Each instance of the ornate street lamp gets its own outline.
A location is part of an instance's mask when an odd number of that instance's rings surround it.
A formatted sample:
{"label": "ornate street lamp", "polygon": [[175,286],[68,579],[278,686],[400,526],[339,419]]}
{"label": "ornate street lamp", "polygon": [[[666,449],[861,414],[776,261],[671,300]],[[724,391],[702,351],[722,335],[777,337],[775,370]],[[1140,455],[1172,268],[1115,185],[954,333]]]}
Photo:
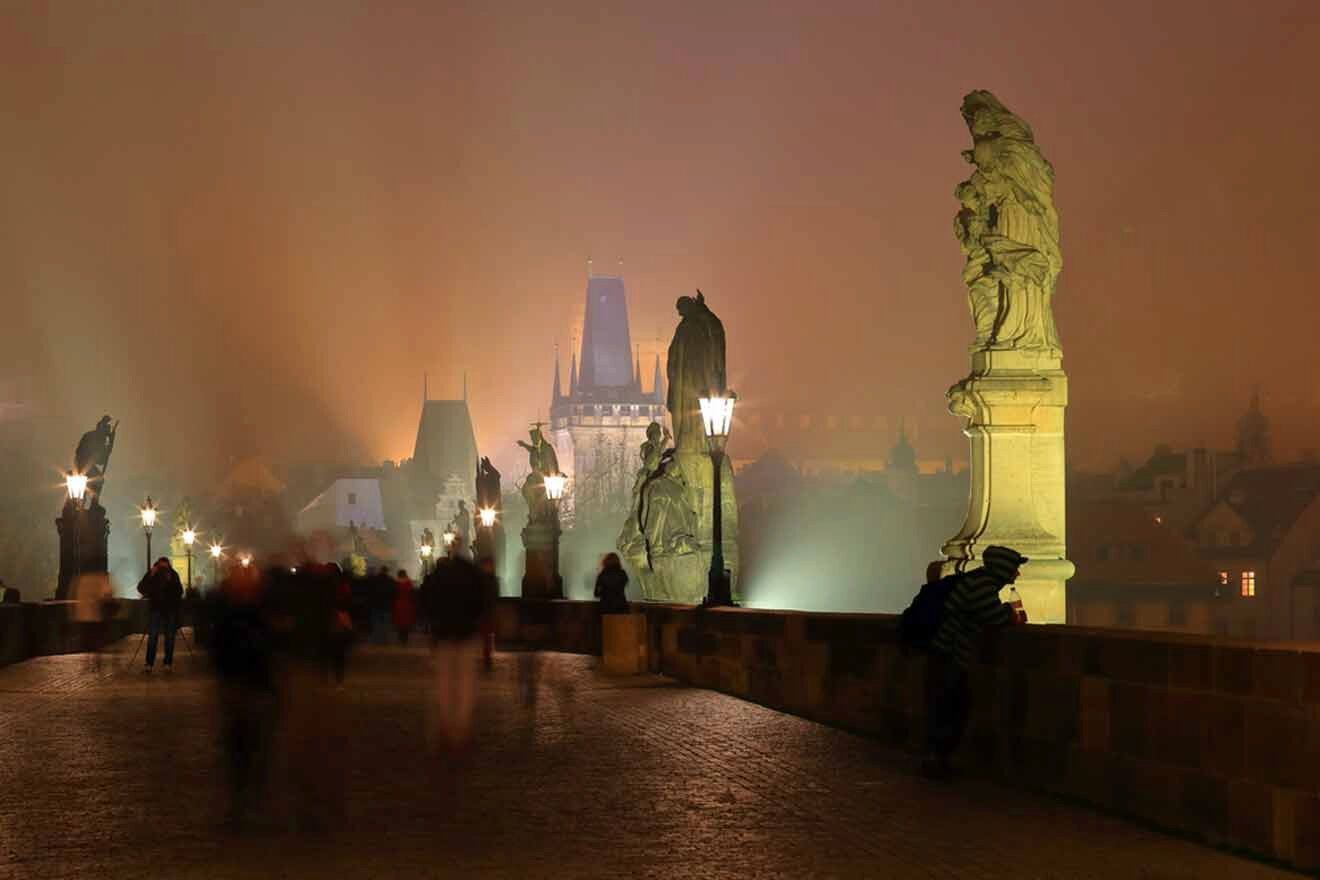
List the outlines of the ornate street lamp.
{"label": "ornate street lamp", "polygon": [[560,473],[545,475],[543,479],[547,498],[553,506],[555,511],[551,571],[553,594],[563,599],[562,583],[559,572],[559,548],[560,534],[559,513],[567,482],[567,477]]}
{"label": "ornate street lamp", "polygon": [[733,606],[730,578],[724,566],[722,527],[722,465],[731,427],[736,396],[730,392],[727,396],[717,396],[699,399],[704,431],[714,471],[712,525],[712,551],[708,582],[708,590],[704,606]]}
{"label": "ornate street lamp", "polygon": [[76,506],[81,509],[86,496],[89,481],[87,475],[71,472],[66,475],[65,482],[69,498],[74,501]]}
{"label": "ornate street lamp", "polygon": [[419,556],[421,561],[422,577],[425,578],[428,573],[428,567],[434,551],[433,546],[429,543],[422,543],[419,548]]}
{"label": "ornate street lamp", "polygon": [[181,538],[186,548],[188,585],[192,586],[192,574],[193,546],[197,537],[196,531],[190,526],[184,529],[181,535]]}
{"label": "ornate street lamp", "polygon": [[146,569],[150,570],[152,563],[152,536],[154,528],[157,522],[158,510],[155,506],[150,496],[147,496],[145,504],[139,511],[146,542]]}

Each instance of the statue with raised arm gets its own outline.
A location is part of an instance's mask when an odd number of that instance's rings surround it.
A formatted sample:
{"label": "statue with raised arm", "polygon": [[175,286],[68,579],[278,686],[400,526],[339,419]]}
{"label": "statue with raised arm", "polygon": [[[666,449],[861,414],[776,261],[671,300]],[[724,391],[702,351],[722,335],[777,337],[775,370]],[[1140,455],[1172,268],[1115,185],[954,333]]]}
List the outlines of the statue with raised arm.
{"label": "statue with raised arm", "polygon": [[545,439],[541,430],[542,425],[538,421],[529,431],[530,442],[518,441],[518,445],[528,452],[529,460],[529,474],[520,490],[527,504],[529,522],[545,521],[554,517],[554,510],[546,495],[544,480],[545,476],[559,473],[559,467],[555,450]]}
{"label": "statue with raised arm", "polygon": [[678,299],[676,306],[681,318],[668,351],[667,368],[668,392],[667,406],[674,426],[675,448],[679,451],[705,452],[705,442],[699,403],[699,398],[720,395],[727,393],[725,332],[722,322],[705,304],[704,296],[699,289],[695,298],[685,296]]}
{"label": "statue with raised arm", "polygon": [[1060,355],[1060,345],[1050,304],[1062,265],[1057,214],[1053,200],[1054,170],[1036,145],[1031,128],[987,91],[979,90],[967,94],[960,110],[973,138],[973,147],[962,156],[977,168],[968,179],[958,184],[954,193],[961,206],[955,220],[955,233],[966,259],[963,276],[976,333],[974,350],[1010,349]]}
{"label": "statue with raised arm", "polygon": [[109,460],[114,446],[118,423],[106,414],[99,421],[96,427],[82,436],[75,450],[75,472],[87,476],[89,488],[96,496],[100,496]]}

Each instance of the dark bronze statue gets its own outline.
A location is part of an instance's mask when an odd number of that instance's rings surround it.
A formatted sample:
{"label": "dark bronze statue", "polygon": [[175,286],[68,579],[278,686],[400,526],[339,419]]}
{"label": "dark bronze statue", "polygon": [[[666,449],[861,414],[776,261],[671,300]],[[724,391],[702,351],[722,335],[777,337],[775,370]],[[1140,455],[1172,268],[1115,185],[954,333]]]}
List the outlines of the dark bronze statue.
{"label": "dark bronze statue", "polygon": [[720,395],[727,393],[725,332],[722,323],[705,304],[704,296],[699,289],[695,298],[685,296],[678,299],[676,306],[681,318],[668,351],[667,367],[668,393],[667,405],[674,426],[675,448],[679,451],[704,452],[705,446],[699,403],[699,398]]}
{"label": "dark bronze statue", "polygon": [[88,477],[88,488],[96,497],[101,494],[104,477],[115,442],[118,424],[110,415],[104,415],[94,429],[85,433],[80,440],[75,451],[75,472]]}
{"label": "dark bronze statue", "polygon": [[493,465],[488,457],[482,457],[478,465],[475,484],[478,510],[487,508],[499,510],[501,506],[501,474]]}
{"label": "dark bronze statue", "polygon": [[518,440],[518,445],[529,453],[529,474],[521,489],[522,494],[527,504],[529,522],[544,522],[555,518],[555,511],[546,494],[544,480],[546,476],[560,473],[555,449],[545,440],[541,430],[542,425],[538,421],[530,430],[530,443]]}

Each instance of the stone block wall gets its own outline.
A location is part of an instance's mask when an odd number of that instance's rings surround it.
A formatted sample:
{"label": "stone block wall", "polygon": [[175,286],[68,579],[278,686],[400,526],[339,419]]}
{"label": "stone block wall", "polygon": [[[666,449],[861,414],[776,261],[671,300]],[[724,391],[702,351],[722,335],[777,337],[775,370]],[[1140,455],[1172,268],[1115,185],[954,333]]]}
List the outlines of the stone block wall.
{"label": "stone block wall", "polygon": [[[1242,849],[1307,869],[1320,869],[1320,650],[1203,636],[1033,625],[1001,631],[986,638],[972,672],[975,710],[959,760],[1014,784],[1054,792],[1223,846]],[[636,628],[653,671],[835,726],[857,731],[917,752],[924,742],[925,657],[902,649],[894,616],[804,613],[740,609],[700,610],[685,606],[636,605],[648,624]],[[579,652],[600,643],[593,602],[551,602],[536,610],[518,610],[513,599],[501,606],[501,639]]]}
{"label": "stone block wall", "polygon": [[[72,602],[51,601],[36,603],[0,604],[0,667],[35,657],[81,651],[78,628],[71,618]],[[116,639],[145,630],[146,610],[145,603],[137,600],[122,600],[119,614],[112,623],[110,638]]]}

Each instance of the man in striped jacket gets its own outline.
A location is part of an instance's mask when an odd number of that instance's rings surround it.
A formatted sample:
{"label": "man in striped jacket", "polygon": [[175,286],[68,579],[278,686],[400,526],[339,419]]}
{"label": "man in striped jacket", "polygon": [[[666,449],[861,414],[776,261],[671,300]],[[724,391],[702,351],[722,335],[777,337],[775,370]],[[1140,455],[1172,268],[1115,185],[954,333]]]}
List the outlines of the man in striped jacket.
{"label": "man in striped jacket", "polygon": [[1025,621],[1025,614],[1017,615],[1012,606],[999,601],[999,590],[1018,579],[1020,567],[1029,560],[1010,548],[989,545],[982,553],[982,566],[962,576],[946,598],[941,622],[932,639],[928,667],[927,741],[929,750],[921,769],[926,776],[946,779],[952,772],[950,758],[960,742],[967,723],[970,706],[968,668],[984,628],[1002,626]]}

